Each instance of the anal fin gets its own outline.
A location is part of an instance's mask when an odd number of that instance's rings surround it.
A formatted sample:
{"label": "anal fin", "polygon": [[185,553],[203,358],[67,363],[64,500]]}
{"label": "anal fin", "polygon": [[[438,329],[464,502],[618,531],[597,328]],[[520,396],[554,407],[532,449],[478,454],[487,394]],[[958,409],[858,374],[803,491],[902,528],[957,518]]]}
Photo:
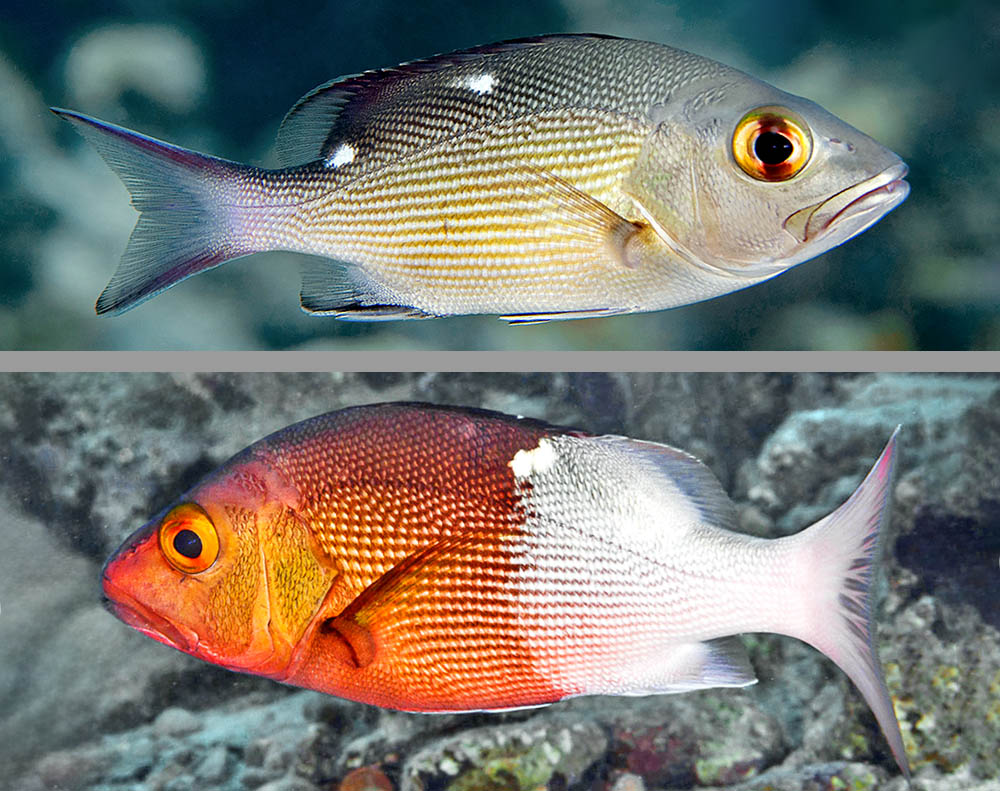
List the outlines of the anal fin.
{"label": "anal fin", "polygon": [[327,258],[311,257],[303,262],[302,275],[301,304],[304,311],[319,315],[329,315],[342,320],[355,321],[378,321],[431,318],[435,316],[410,305],[390,303],[387,298],[391,295],[368,277],[356,265]]}
{"label": "anal fin", "polygon": [[367,322],[409,319],[419,319],[438,318],[436,314],[427,313],[416,308],[398,305],[366,305],[355,303],[348,305],[343,305],[333,310],[327,311],[321,311],[309,310],[313,313],[331,315],[340,320],[349,321]]}
{"label": "anal fin", "polygon": [[703,649],[702,661],[697,667],[697,672],[693,679],[707,687],[741,687],[755,684],[757,679],[743,644],[739,637],[731,636],[702,642],[699,646]]}
{"label": "anal fin", "polygon": [[627,668],[627,676],[637,678],[645,677],[646,681],[621,694],[634,696],[683,693],[694,690],[721,687],[742,687],[754,684],[757,680],[743,645],[738,637],[732,636],[707,641],[679,644],[658,653],[655,659],[649,657],[643,658],[643,667]]}

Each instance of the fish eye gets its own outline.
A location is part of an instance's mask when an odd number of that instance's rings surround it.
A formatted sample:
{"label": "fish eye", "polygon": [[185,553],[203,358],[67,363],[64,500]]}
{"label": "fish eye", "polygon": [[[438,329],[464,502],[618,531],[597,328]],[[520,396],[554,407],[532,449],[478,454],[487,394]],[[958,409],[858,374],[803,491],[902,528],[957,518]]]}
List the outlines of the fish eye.
{"label": "fish eye", "polygon": [[201,541],[197,534],[188,529],[183,529],[175,534],[173,540],[173,548],[180,554],[187,558],[192,559],[199,557],[204,549]]}
{"label": "fish eye", "polygon": [[179,571],[190,574],[202,572],[213,565],[218,556],[219,550],[218,534],[212,521],[205,511],[195,503],[183,503],[170,510],[161,522],[158,535],[160,548],[168,562]]}
{"label": "fish eye", "polygon": [[744,115],[737,125],[732,138],[732,151],[735,161],[744,172],[757,180],[775,182],[787,180],[800,173],[807,163],[811,154],[812,142],[807,125],[787,109],[774,106],[756,108]]}

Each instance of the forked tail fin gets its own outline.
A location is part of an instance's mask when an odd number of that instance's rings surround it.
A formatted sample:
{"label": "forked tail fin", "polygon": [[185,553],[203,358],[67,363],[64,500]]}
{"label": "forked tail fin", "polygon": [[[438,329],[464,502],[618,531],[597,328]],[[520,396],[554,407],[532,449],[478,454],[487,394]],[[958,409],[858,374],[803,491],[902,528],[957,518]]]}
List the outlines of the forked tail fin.
{"label": "forked tail fin", "polygon": [[253,251],[240,234],[232,206],[226,204],[238,174],[248,169],[244,165],[187,150],[69,110],[52,108],[54,113],[70,122],[92,144],[125,184],[140,215],[117,270],[97,301],[97,314],[125,312],[187,277]]}
{"label": "forked tail fin", "polygon": [[808,619],[810,626],[805,632],[797,635],[830,657],[853,681],[875,715],[904,776],[909,779],[910,771],[893,705],[885,683],[875,645],[871,601],[871,585],[880,543],[880,530],[888,516],[898,427],[877,461],[862,483],[842,506],[795,537],[803,542],[810,560],[810,572],[814,581],[810,588],[817,598],[813,600],[816,616]]}

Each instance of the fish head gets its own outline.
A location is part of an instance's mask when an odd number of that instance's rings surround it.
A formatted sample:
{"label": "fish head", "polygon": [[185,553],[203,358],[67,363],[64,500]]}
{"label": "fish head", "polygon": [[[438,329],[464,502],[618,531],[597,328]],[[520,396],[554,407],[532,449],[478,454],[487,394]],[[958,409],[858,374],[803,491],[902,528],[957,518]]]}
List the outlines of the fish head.
{"label": "fish head", "polygon": [[734,71],[732,78],[718,84],[694,83],[682,94],[649,110],[654,126],[624,187],[665,244],[696,266],[756,280],[768,277],[816,256],[864,231],[907,198],[906,166],[896,154],[811,101],[784,92]]}
{"label": "fish head", "polygon": [[[262,463],[235,460],[127,538],[109,558],[102,571],[102,586],[108,609],[128,625],[158,641],[199,658],[238,671],[281,677],[291,660],[296,640],[314,611],[324,592],[315,585],[293,585],[297,563],[309,583],[308,553],[286,558],[289,543],[280,537],[295,530],[293,511],[289,507],[289,489]],[[272,575],[284,575],[284,585],[268,579],[269,569]],[[293,551],[302,546],[291,541]]]}

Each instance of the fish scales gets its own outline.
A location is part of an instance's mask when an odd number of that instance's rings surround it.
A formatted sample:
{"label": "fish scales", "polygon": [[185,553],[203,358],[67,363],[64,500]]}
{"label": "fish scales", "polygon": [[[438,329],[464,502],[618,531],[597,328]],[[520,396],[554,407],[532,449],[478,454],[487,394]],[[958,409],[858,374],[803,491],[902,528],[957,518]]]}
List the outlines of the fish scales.
{"label": "fish scales", "polygon": [[[447,149],[382,170],[378,177],[352,183],[348,192],[337,191],[303,206],[298,226],[302,244],[319,253],[328,245],[344,246],[366,259],[404,262],[394,269],[404,276],[422,261],[432,261],[429,268],[442,268],[442,255],[449,254],[448,267],[460,266],[463,260],[496,267],[504,261],[503,254],[514,248],[528,260],[517,265],[527,278],[533,277],[535,246],[559,241],[557,224],[537,210],[537,201],[525,199],[523,167],[534,166],[566,180],[612,207],[626,202],[619,191],[629,163],[637,153],[642,140],[641,131],[626,122],[610,132],[596,129],[578,144],[584,155],[578,165],[566,157],[567,140],[559,140],[549,149],[536,144],[534,155],[512,148],[504,138],[487,147],[479,134],[471,142],[450,142]],[[442,238],[442,227],[445,218],[453,220],[457,230]],[[562,266],[573,266],[573,258],[564,257]],[[628,138],[623,136],[623,127],[633,127]],[[618,155],[609,156],[617,141]],[[571,235],[564,242],[572,244],[577,238]]]}
{"label": "fish scales", "polygon": [[[356,557],[368,572],[356,580],[362,589],[442,531],[448,533],[471,521],[508,520],[514,508],[513,498],[495,478],[510,479],[510,473],[505,465],[523,437],[522,432],[505,431],[506,426],[449,424],[439,433],[433,420],[426,427],[404,411],[398,423],[364,420],[364,413],[334,413],[328,425],[319,420],[306,435],[276,439],[270,448],[269,464],[295,483],[302,499],[300,512],[329,556],[338,560]],[[474,483],[483,494],[478,500],[465,494],[466,487]],[[453,462],[445,467],[436,462],[444,455]]]}
{"label": "fish scales", "polygon": [[587,694],[646,695],[752,684],[755,676],[736,634],[770,631],[803,639],[828,655],[851,677],[874,712],[904,773],[908,772],[901,737],[874,647],[870,594],[879,531],[888,516],[896,435],[851,497],[837,510],[793,536],[769,540],[738,533],[734,506],[710,471],[690,455],[664,445],[614,436],[600,436],[489,412],[415,404],[386,404],[346,409],[296,424],[251,445],[128,539],[103,568],[103,586],[115,614],[159,641],[217,664],[373,704],[414,711],[494,710],[536,705]]}
{"label": "fish scales", "polygon": [[[571,108],[609,110],[643,119],[649,106],[690,81],[721,76],[734,71],[721,64],[680,51],[645,42],[633,42],[622,48],[620,39],[588,36],[555,36],[505,44],[459,53],[455,65],[445,68],[454,56],[445,56],[400,67],[396,72],[368,74],[339,85],[339,92],[351,96],[358,88],[375,87],[379,97],[357,113],[350,113],[332,125],[321,153],[330,154],[347,138],[359,154],[339,177],[349,179],[368,170],[376,170],[435,142],[446,141],[467,128],[481,128],[508,118],[529,118],[534,114]],[[299,134],[294,121],[305,105],[301,101],[286,118],[290,123],[279,139],[279,149],[292,147],[285,144],[282,139]],[[470,90],[468,83],[486,72],[495,77],[490,91]],[[644,75],[640,85],[629,79],[636,74]]]}
{"label": "fish scales", "polygon": [[[307,94],[287,115],[277,138],[285,168],[267,171],[190,152],[69,111],[58,111],[90,139],[129,187],[141,216],[115,275],[98,301],[97,312],[122,312],[197,272],[253,252],[282,249],[324,257],[303,263],[302,305],[305,310],[359,321],[494,312],[512,321],[536,321],[663,309],[717,296],[767,279],[858,234],[906,198],[905,165],[893,153],[814,105],[714,61],[658,44],[597,36],[546,36],[490,45],[328,83]],[[764,162],[754,141],[781,139],[786,148],[778,160]]]}

